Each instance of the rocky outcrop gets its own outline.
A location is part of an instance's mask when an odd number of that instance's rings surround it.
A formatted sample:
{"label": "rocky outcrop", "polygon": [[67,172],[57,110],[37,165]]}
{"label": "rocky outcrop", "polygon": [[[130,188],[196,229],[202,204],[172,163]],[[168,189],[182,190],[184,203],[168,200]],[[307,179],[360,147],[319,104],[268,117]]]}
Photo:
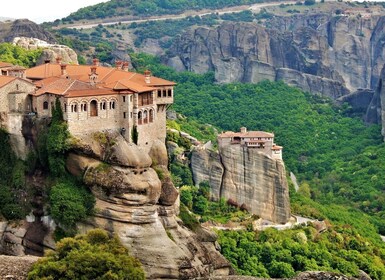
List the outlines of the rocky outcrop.
{"label": "rocky outcrop", "polygon": [[367,118],[372,117],[377,117],[377,119],[381,121],[382,125],[382,134],[385,139],[385,86],[384,82],[385,78],[385,65],[381,72],[380,79],[379,77],[378,85],[371,103],[369,107],[367,114]]}
{"label": "rocky outcrop", "polygon": [[213,275],[228,275],[231,269],[229,264],[215,248],[215,238],[201,230],[194,233],[185,228],[177,216],[179,205],[178,192],[173,185],[166,166],[167,162],[167,152],[164,144],[155,141],[148,155],[135,145],[127,143],[119,134],[106,133],[105,137],[93,135],[85,135],[80,139],[74,140],[76,145],[67,160],[67,169],[75,175],[83,174],[83,181],[90,187],[96,198],[96,207],[97,211],[92,219],[79,226],[80,231],[85,231],[90,228],[99,227],[117,235],[125,246],[129,248],[131,253],[141,261],[145,269],[147,278],[154,279],[162,278],[171,279],[191,279],[197,277]]}
{"label": "rocky outcrop", "polygon": [[198,148],[193,151],[191,159],[191,165],[193,173],[194,182],[198,184],[205,181],[210,183],[212,198],[216,200],[223,198],[232,200],[237,204],[247,209],[252,213],[257,215],[265,219],[279,223],[286,223],[290,217],[289,196],[285,168],[282,160],[275,160],[255,149],[243,147],[239,145],[229,145],[216,152]]}
{"label": "rocky outcrop", "polygon": [[381,39],[384,35],[385,17],[373,16],[366,18],[355,16],[334,16],[323,14],[316,15],[298,15],[287,17],[280,17],[276,16],[265,22],[265,26],[254,23],[236,23],[226,22],[216,27],[205,28],[200,27],[186,33],[176,40],[169,53],[169,63],[181,70],[181,64],[184,69],[200,73],[214,70],[216,81],[224,83],[237,81],[244,82],[258,82],[265,79],[272,80],[281,80],[304,90],[328,96],[334,99],[347,95],[360,89],[374,89],[377,84],[382,66],[385,61],[385,54]]}
{"label": "rocky outcrop", "polygon": [[27,220],[20,223],[14,223],[5,221],[0,223],[0,254],[3,254],[17,256],[32,255],[41,256],[45,249],[52,249],[55,247],[53,235],[53,229],[44,221],[48,221],[47,217],[41,221],[36,219],[31,215]]}
{"label": "rocky outcrop", "polygon": [[0,42],[12,42],[15,37],[19,37],[36,38],[54,44],[56,41],[53,35],[37,24],[27,19],[20,19],[12,21],[0,22]]}
{"label": "rocky outcrop", "polygon": [[57,58],[60,58],[62,63],[71,64],[78,64],[77,54],[74,50],[66,46],[57,44],[51,44],[45,41],[38,39],[34,37],[14,37],[12,41],[14,45],[20,46],[28,50],[34,50],[39,48],[43,49],[43,52],[39,59],[38,58],[37,64],[41,64],[47,61],[56,61]]}

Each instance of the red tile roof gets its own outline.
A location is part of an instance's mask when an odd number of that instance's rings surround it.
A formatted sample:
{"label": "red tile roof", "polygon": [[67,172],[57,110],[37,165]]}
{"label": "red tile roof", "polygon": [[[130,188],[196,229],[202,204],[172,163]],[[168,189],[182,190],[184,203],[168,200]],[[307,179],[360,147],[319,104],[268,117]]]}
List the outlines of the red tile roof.
{"label": "red tile roof", "polygon": [[16,77],[8,76],[0,76],[0,87],[2,87],[16,79]]}
{"label": "red tile roof", "polygon": [[281,150],[284,148],[282,146],[274,145],[272,148],[272,150]]}
{"label": "red tile roof", "polygon": [[[40,88],[36,91],[35,96],[39,96],[47,93],[69,97],[96,96],[104,95],[119,94],[110,88],[101,86],[94,86],[86,82],[78,80],[71,79],[64,77],[51,77],[35,82],[35,84]],[[125,91],[125,93],[129,93],[131,91]]]}
{"label": "red tile roof", "polygon": [[[96,72],[98,75],[98,84],[104,84],[106,87],[118,89],[128,89],[137,92],[152,90],[151,87],[158,86],[172,86],[176,83],[155,77],[150,77],[150,83],[146,83],[144,75],[137,73],[120,70],[119,69],[101,66],[96,66]],[[58,77],[62,75],[61,66],[60,64],[47,63],[26,70],[26,77],[33,80],[39,80],[54,76]],[[66,65],[66,74],[71,78],[80,80],[85,82],[89,82],[89,75],[91,72],[91,66],[87,65]]]}
{"label": "red tile roof", "polygon": [[0,62],[0,68],[7,67],[15,66],[13,64],[5,62]]}

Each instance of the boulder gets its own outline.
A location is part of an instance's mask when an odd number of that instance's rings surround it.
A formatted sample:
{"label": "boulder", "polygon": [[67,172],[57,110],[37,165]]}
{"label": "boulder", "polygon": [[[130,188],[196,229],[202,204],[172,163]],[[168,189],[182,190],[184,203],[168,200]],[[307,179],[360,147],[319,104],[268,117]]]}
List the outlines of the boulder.
{"label": "boulder", "polygon": [[174,205],[179,196],[179,192],[178,191],[175,187],[169,175],[167,175],[162,181],[162,187],[161,194],[159,200],[159,204],[162,205],[169,206]]}
{"label": "boulder", "polygon": [[157,139],[157,140],[154,141],[150,150],[149,155],[151,157],[153,165],[158,165],[167,166],[168,164],[168,156],[166,147],[164,143]]}
{"label": "boulder", "polygon": [[139,168],[143,168],[148,167],[152,165],[152,161],[150,156],[146,153],[141,150],[138,146],[132,143],[125,141],[123,137],[119,135],[114,139],[115,143],[110,150],[106,156],[105,161],[109,163],[127,167]]}

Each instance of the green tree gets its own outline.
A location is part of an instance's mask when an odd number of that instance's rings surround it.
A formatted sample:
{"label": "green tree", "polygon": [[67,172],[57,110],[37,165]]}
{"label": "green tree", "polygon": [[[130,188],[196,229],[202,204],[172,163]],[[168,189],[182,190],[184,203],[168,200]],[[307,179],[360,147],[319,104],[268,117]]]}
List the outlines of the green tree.
{"label": "green tree", "polygon": [[132,142],[136,144],[138,144],[138,136],[139,138],[137,127],[135,124],[132,129],[131,138],[132,138]]}
{"label": "green tree", "polygon": [[48,131],[46,143],[47,150],[48,156],[48,162],[49,168],[51,172],[54,177],[60,177],[65,175],[65,155],[68,149],[68,139],[70,136],[67,123],[63,119],[63,114],[60,101],[57,97],[52,113],[52,119],[51,124]]}
{"label": "green tree", "polygon": [[208,201],[204,196],[198,195],[194,201],[193,205],[193,209],[197,214],[202,215],[207,211],[208,207]]}
{"label": "green tree", "polygon": [[86,235],[79,235],[74,238],[65,238],[56,244],[56,251],[52,251],[33,265],[28,275],[28,280],[41,279],[71,279],[75,280],[80,279],[113,279],[140,280],[145,279],[145,275],[140,263],[138,260],[130,256],[128,250],[124,248],[117,238],[110,238],[106,232],[100,229],[90,230]]}
{"label": "green tree", "polygon": [[77,222],[83,220],[92,213],[95,200],[93,196],[82,186],[76,186],[73,182],[67,181],[63,181],[53,186],[51,190],[50,195],[51,214],[55,221],[56,221],[65,229],[69,232],[73,231],[74,228]]}

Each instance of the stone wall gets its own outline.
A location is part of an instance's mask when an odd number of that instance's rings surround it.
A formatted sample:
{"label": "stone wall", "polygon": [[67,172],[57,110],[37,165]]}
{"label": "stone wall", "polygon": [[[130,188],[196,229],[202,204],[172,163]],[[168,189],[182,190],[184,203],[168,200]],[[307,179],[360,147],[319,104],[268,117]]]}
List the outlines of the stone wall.
{"label": "stone wall", "polygon": [[[8,112],[12,109],[17,109],[21,108],[21,111],[24,112],[28,109],[29,111],[27,97],[28,93],[33,92],[35,88],[32,84],[26,81],[19,79],[17,79],[12,81],[6,85],[0,88],[0,112]],[[8,95],[12,92],[12,96]]]}

